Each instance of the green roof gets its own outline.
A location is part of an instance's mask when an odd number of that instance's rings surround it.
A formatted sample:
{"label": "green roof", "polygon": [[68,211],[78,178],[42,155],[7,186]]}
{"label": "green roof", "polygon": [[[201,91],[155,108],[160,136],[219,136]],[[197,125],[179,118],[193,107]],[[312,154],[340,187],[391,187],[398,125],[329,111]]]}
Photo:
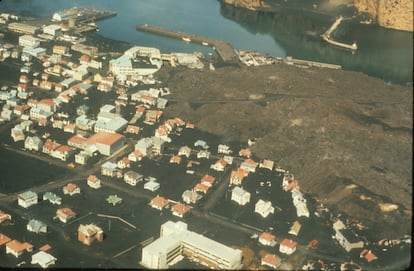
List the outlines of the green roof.
{"label": "green roof", "polygon": [[121,198],[116,195],[110,195],[106,200],[108,203],[113,205],[114,207],[117,204],[122,202],[122,198]]}

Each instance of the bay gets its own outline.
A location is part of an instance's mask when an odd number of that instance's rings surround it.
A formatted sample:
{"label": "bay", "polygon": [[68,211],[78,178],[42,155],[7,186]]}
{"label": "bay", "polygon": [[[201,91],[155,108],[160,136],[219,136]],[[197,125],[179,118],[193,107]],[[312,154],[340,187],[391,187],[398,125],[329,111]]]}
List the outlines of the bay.
{"label": "bay", "polygon": [[82,7],[94,7],[116,11],[117,16],[98,22],[101,36],[123,41],[136,45],[157,47],[163,52],[187,52],[200,51],[204,53],[213,53],[209,48],[200,45],[183,43],[184,42],[137,31],[136,25],[146,23],[162,27],[227,41],[231,43],[236,50],[253,50],[265,55],[280,57],[293,56],[291,57],[342,65],[344,69],[357,71],[381,78],[387,82],[404,83],[412,83],[413,63],[413,33],[386,29],[373,25],[364,25],[357,23],[343,23],[335,33],[335,37],[345,42],[357,41],[359,48],[355,54],[329,45],[321,41],[319,35],[329,27],[333,20],[327,16],[310,15],[307,11],[294,13],[282,9],[277,14],[272,14],[247,10],[225,5],[216,0],[124,0],[120,1],[108,0],[19,0],[0,2],[0,11],[13,12],[30,15],[41,16],[50,16],[55,12],[75,6]]}

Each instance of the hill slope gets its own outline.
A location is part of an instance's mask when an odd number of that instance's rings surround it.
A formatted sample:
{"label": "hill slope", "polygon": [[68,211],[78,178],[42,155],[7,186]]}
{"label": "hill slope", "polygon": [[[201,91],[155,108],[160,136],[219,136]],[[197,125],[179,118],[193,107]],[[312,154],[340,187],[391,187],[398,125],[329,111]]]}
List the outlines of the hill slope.
{"label": "hill slope", "polygon": [[[171,105],[167,107],[166,114],[197,123],[199,129],[223,136],[227,140],[238,140],[244,142],[249,138],[257,137],[257,144],[253,145],[253,151],[256,156],[275,160],[278,165],[293,172],[300,182],[301,189],[354,216],[389,237],[391,228],[393,234],[408,233],[411,227],[412,183],[412,90],[408,87],[386,84],[381,80],[358,73],[325,69],[302,69],[282,64],[269,66],[237,68],[227,67],[212,71],[172,70],[164,69],[158,74],[173,91]],[[384,211],[388,208],[398,207],[396,211]]]}

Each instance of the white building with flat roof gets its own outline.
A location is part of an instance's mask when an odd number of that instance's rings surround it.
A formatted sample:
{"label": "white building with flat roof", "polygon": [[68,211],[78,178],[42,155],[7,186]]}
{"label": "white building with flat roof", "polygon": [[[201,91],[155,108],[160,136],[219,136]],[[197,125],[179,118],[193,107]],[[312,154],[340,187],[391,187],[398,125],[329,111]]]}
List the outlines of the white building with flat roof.
{"label": "white building with flat roof", "polygon": [[211,239],[207,238],[200,234],[187,230],[187,224],[179,221],[177,222],[168,221],[161,226],[160,238],[143,248],[142,253],[142,259],[141,264],[147,268],[158,269],[165,269],[171,266],[183,256],[198,260],[202,264],[215,269],[226,269],[224,270],[239,269],[242,267],[242,253],[240,250],[231,248]]}
{"label": "white building with flat roof", "polygon": [[21,35],[23,36],[19,36],[19,45],[25,47],[35,48],[39,46],[40,46],[40,39],[37,38],[30,35]]}
{"label": "white building with flat roof", "polygon": [[115,75],[117,79],[123,80],[130,76],[136,77],[149,75],[154,73],[160,69],[162,65],[161,52],[156,48],[135,46],[126,51],[123,55],[116,59],[110,60],[109,64],[109,68],[111,72]]}

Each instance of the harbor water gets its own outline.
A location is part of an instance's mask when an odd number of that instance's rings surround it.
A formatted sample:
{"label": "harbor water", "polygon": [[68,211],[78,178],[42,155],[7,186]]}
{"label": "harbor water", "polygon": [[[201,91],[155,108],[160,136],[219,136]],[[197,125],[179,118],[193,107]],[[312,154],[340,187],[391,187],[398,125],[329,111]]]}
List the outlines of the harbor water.
{"label": "harbor water", "polygon": [[357,42],[358,48],[355,54],[328,44],[321,39],[320,35],[328,29],[335,19],[330,16],[304,11],[281,11],[276,14],[246,10],[222,4],[216,0],[156,0],[152,1],[134,0],[115,1],[111,0],[66,1],[62,0],[49,1],[37,0],[28,0],[24,1],[0,1],[0,11],[16,12],[28,16],[50,16],[54,13],[74,6],[83,7],[95,7],[115,11],[118,15],[98,22],[100,35],[113,39],[144,46],[158,47],[163,52],[187,52],[200,51],[206,54],[213,53],[211,48],[204,46],[142,32],[135,29],[137,25],[146,23],[174,30],[230,42],[236,50],[254,50],[262,54],[280,57],[291,56],[295,58],[324,62],[341,65],[344,69],[357,71],[381,78],[388,82],[405,83],[412,82],[413,64],[413,34],[408,32],[385,29],[377,26],[344,21],[333,34],[334,38],[347,43]]}

